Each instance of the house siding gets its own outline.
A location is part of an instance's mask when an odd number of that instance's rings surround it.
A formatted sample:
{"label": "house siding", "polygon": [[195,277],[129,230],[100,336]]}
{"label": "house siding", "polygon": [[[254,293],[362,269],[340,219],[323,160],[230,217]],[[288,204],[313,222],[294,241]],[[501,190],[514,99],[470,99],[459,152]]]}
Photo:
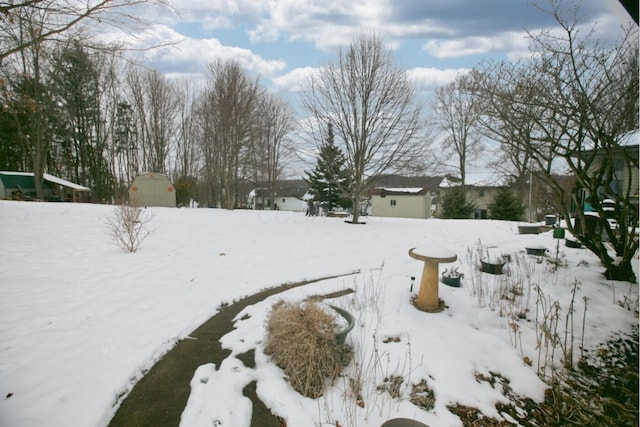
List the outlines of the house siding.
{"label": "house siding", "polygon": [[371,202],[371,212],[372,216],[387,217],[417,218],[425,219],[430,217],[431,198],[429,194],[420,195],[386,194],[384,197],[380,195],[372,195]]}

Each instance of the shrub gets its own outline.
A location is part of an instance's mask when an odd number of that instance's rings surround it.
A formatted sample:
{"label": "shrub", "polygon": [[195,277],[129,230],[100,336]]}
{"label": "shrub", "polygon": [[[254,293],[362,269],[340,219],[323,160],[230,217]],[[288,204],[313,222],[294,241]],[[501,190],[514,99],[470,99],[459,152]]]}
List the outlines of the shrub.
{"label": "shrub", "polygon": [[525,212],[525,207],[521,200],[507,187],[500,187],[496,195],[488,207],[491,219],[516,221],[521,219]]}
{"label": "shrub", "polygon": [[476,208],[475,204],[466,200],[466,190],[462,187],[453,187],[445,193],[442,199],[442,210],[441,214],[442,218],[455,219],[467,219],[471,217]]}
{"label": "shrub", "polygon": [[146,224],[151,220],[151,216],[147,214],[142,208],[123,204],[115,208],[111,217],[107,218],[106,224],[112,238],[116,244],[120,246],[123,251],[127,253],[132,253],[137,251],[142,242],[152,231],[145,228]]}
{"label": "shrub", "polygon": [[335,316],[325,310],[315,302],[309,301],[302,304],[298,303],[286,303],[281,301],[274,306],[267,322],[267,336],[264,352],[286,373],[293,388],[303,395],[312,398],[316,398],[322,395],[326,379],[333,380],[339,375],[350,357],[350,351],[337,343],[334,334],[338,327]]}

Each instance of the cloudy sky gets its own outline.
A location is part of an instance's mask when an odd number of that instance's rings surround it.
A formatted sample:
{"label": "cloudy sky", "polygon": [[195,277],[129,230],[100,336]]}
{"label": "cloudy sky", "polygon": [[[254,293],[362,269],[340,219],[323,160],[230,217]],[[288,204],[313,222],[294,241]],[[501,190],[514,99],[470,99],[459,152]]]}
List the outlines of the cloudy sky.
{"label": "cloudy sky", "polygon": [[[258,77],[262,86],[274,89],[297,110],[298,91],[302,83],[313,70],[335,59],[338,48],[349,44],[359,32],[376,32],[392,48],[398,65],[406,69],[427,106],[435,88],[451,81],[459,73],[467,71],[482,61],[520,58],[528,53],[527,31],[534,33],[554,27],[554,19],[542,10],[550,10],[549,0],[156,0],[168,3],[168,7],[158,8],[147,3],[134,13],[147,23],[146,30],[134,34],[102,33],[106,39],[127,43],[141,62],[174,77],[184,76],[195,81],[205,81],[207,65],[218,59],[235,59],[250,73]],[[557,0],[570,14],[578,3],[578,13],[585,31],[595,28],[596,36],[605,43],[611,43],[621,32],[620,27],[632,24],[631,18],[617,0]],[[164,46],[146,50],[148,46]]]}
{"label": "cloudy sky", "polygon": [[[271,86],[282,92],[295,91],[301,79],[314,69],[334,58],[338,47],[347,45],[356,33],[363,31],[376,31],[394,50],[397,63],[409,71],[418,87],[428,90],[447,82],[459,71],[471,68],[480,61],[492,58],[513,58],[527,53],[526,29],[535,32],[553,25],[551,17],[534,7],[530,0],[234,0],[170,0],[170,8],[159,9],[147,6],[139,13],[149,24],[147,31],[128,41],[137,48],[160,43],[172,43],[172,45],[138,53],[144,62],[170,75],[203,76],[207,64],[219,58],[235,58],[249,71],[257,75],[264,86]],[[586,27],[597,23],[597,32],[605,39],[620,33],[616,29],[632,20],[617,0],[578,0],[581,15]],[[541,6],[548,8],[547,0],[538,0]],[[560,0],[571,9],[573,1]]]}

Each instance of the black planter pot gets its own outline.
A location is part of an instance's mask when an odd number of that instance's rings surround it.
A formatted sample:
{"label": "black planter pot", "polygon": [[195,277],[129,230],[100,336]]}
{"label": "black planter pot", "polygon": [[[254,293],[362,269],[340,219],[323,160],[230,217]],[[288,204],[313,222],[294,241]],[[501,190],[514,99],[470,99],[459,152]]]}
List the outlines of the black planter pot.
{"label": "black planter pot", "polygon": [[459,275],[454,277],[442,275],[441,280],[443,284],[453,287],[460,287],[461,282],[461,278]]}
{"label": "black planter pot", "polygon": [[543,256],[546,254],[547,250],[546,248],[540,247],[528,247],[526,248],[527,254],[532,255],[539,256]]}
{"label": "black planter pot", "polygon": [[481,261],[481,271],[487,273],[497,275],[503,274],[503,271],[504,263],[495,263],[483,261]]}
{"label": "black planter pot", "polygon": [[542,231],[540,225],[531,224],[529,225],[518,225],[518,228],[519,234],[538,234]]}
{"label": "black planter pot", "polygon": [[567,239],[565,239],[565,243],[567,247],[572,248],[581,248],[582,246],[580,242],[575,240]]}

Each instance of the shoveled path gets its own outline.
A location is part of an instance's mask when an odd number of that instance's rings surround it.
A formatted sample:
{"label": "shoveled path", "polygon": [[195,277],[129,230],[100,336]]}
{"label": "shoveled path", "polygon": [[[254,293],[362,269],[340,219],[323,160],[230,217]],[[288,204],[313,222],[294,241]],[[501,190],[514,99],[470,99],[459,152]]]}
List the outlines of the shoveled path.
{"label": "shoveled path", "polygon": [[[321,281],[352,274],[330,276],[291,284],[286,284],[254,294],[226,307],[190,334],[193,339],[185,339],[179,342],[141,378],[124,400],[108,426],[113,427],[177,427],[190,394],[190,382],[197,368],[204,364],[213,363],[217,366],[232,353],[222,348],[219,339],[234,328],[233,321],[237,314],[246,307],[257,303],[273,295],[298,287]],[[250,398],[253,405],[251,427],[279,427],[283,425],[280,419],[273,415],[255,395],[255,382],[248,385],[243,391],[246,397]]]}

